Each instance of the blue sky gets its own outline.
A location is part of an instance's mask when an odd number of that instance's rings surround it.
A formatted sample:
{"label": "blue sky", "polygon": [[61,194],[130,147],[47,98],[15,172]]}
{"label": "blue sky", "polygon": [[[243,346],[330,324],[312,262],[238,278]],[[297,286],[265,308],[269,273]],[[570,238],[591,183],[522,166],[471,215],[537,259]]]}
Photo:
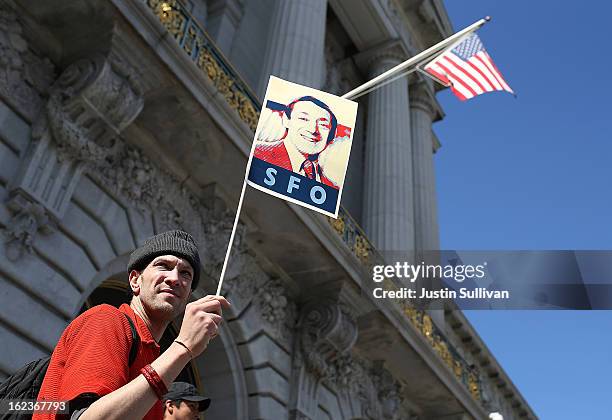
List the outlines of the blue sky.
{"label": "blue sky", "polygon": [[[605,2],[493,2],[485,0],[445,1],[456,31],[488,14],[494,18],[478,32],[483,43],[510,85],[519,94],[517,99],[506,93],[487,94],[462,103],[448,91],[437,94],[447,116],[433,126],[443,145],[436,157],[436,168],[441,245],[445,249],[474,250],[512,249],[612,249],[612,195],[610,191],[612,143],[609,100],[612,90],[609,73],[612,5]],[[610,394],[612,387],[612,311],[473,311],[466,314],[540,419],[610,419]]]}

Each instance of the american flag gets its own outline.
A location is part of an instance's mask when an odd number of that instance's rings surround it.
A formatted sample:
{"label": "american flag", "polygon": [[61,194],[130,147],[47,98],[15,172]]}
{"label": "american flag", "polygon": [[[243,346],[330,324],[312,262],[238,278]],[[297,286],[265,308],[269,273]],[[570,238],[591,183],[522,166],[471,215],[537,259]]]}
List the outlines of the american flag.
{"label": "american flag", "polygon": [[471,34],[453,48],[445,52],[425,66],[424,70],[445,84],[450,86],[453,93],[462,100],[466,100],[483,93],[502,90],[514,94],[512,89],[508,85],[488,54],[479,38],[476,34]]}

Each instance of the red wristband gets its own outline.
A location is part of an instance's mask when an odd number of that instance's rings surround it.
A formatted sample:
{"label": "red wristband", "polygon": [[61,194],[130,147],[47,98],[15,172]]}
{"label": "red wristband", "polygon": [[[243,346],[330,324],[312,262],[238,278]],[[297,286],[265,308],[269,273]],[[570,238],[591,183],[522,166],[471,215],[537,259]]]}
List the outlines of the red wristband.
{"label": "red wristband", "polygon": [[162,379],[150,364],[148,364],[141,369],[141,372],[152,388],[159,399],[162,400],[163,396],[168,392],[167,388]]}

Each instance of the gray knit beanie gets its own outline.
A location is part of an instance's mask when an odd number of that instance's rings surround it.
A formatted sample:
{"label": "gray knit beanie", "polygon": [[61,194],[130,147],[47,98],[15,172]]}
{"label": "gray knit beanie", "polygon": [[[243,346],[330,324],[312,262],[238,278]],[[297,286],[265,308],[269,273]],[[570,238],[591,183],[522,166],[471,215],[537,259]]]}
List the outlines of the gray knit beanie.
{"label": "gray knit beanie", "polygon": [[189,233],[179,230],[173,230],[158,234],[146,240],[142,246],[136,249],[131,253],[127,268],[128,274],[133,270],[142,271],[155,258],[159,256],[168,254],[177,256],[186,260],[190,263],[194,271],[194,274],[191,287],[192,290],[196,288],[199,281],[201,268],[197,244],[194,239]]}

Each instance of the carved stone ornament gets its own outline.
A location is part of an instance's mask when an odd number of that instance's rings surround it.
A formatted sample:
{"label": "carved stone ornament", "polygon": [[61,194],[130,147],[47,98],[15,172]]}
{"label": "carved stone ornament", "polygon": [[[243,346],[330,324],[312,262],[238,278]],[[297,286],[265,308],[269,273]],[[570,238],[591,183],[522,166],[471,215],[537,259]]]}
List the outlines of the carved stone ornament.
{"label": "carved stone ornament", "polygon": [[[212,277],[218,279],[220,275],[233,225],[235,215],[225,209],[221,211],[210,211],[205,227],[209,243],[206,252],[204,266],[204,270]],[[237,227],[232,246],[231,256],[226,269],[224,283],[225,288],[231,287],[238,276],[246,276],[257,284],[261,284],[267,280],[267,276],[262,272],[252,258],[246,252],[246,245],[243,239],[246,233],[246,226],[239,222]],[[239,293],[245,292],[242,287]]]}
{"label": "carved stone ornament", "polygon": [[358,357],[353,357],[350,383],[346,389],[352,397],[357,397],[361,403],[361,417],[365,419],[378,420],[378,419],[395,420],[407,418],[411,418],[408,413],[403,407],[402,388],[399,382],[396,381],[388,370],[384,366],[384,361],[372,361]]}
{"label": "carved stone ornament", "polygon": [[[384,366],[382,361],[373,362],[351,351],[357,338],[357,329],[355,321],[349,311],[341,304],[329,301],[311,303],[303,308],[298,326],[300,330],[299,337],[299,350],[295,354],[294,362],[310,373],[311,381],[323,382],[337,393],[342,394],[348,399],[359,401],[361,414],[358,418],[371,420],[386,419],[397,420],[401,418],[410,418],[403,404],[401,386]],[[295,412],[309,412],[308,406],[300,406]],[[301,384],[306,389],[317,389],[306,385]]]}
{"label": "carved stone ornament", "polygon": [[392,420],[400,419],[399,415],[401,403],[401,385],[396,381],[388,370],[384,368],[382,361],[376,361],[371,371],[371,375],[375,389],[377,390],[378,401],[379,401],[382,418]]}
{"label": "carved stone ornament", "polygon": [[52,233],[55,229],[55,226],[45,209],[40,205],[30,200],[24,196],[18,194],[12,197],[7,203],[7,207],[13,214],[11,222],[5,229],[6,240],[5,241],[7,258],[12,261],[16,261],[22,257],[24,253],[32,251],[32,246],[35,235],[39,232],[46,234]]}
{"label": "carved stone ornament", "polygon": [[[232,228],[234,215],[222,206],[215,206],[205,201],[220,201],[218,197],[211,196],[204,201],[199,198],[179,179],[172,173],[160,167],[138,148],[120,142],[115,152],[91,164],[88,172],[90,176],[118,197],[123,199],[143,214],[152,214],[155,222],[155,230],[160,231],[180,228],[193,235],[200,247],[204,273],[212,278],[218,279]],[[244,224],[239,223],[234,240],[232,254],[224,282],[224,290],[233,286],[233,280],[239,275],[243,275],[246,261],[243,237],[246,231]]]}
{"label": "carved stone ornament", "polygon": [[125,71],[115,69],[102,55],[96,55],[90,58],[81,59],[67,67],[51,88],[50,96],[46,108],[46,116],[53,138],[57,144],[60,159],[71,159],[87,163],[99,161],[117,152],[121,142],[119,135],[123,129],[133,121],[143,108],[143,99],[135,78]]}
{"label": "carved stone ornament", "polygon": [[361,403],[361,407],[362,417],[366,419],[377,420],[382,417],[381,405],[378,398],[378,391],[374,382],[371,369],[369,368],[364,368],[365,372],[360,379],[356,395]]}
{"label": "carved stone ornament", "polygon": [[300,340],[301,348],[307,368],[320,378],[324,380],[330,380],[341,385],[345,377],[350,377],[352,370],[349,351],[357,340],[357,328],[355,320],[344,310],[337,303],[327,302],[317,302],[307,306],[303,309],[299,325],[301,329]]}
{"label": "carved stone ornament", "polygon": [[[223,295],[231,295],[233,301],[239,300],[236,304],[237,307],[242,307],[247,305],[253,298],[257,292],[269,279],[267,275],[262,271],[253,257],[247,253],[242,253],[234,249],[231,255],[222,290]],[[232,260],[240,258],[240,269],[239,276],[235,273],[231,273]],[[215,264],[213,278],[219,278],[220,269],[217,268],[223,263],[222,259]],[[221,242],[220,235],[215,235],[212,240],[215,244]],[[213,264],[205,260],[205,269]],[[224,246],[227,247],[227,241]]]}
{"label": "carved stone ornament", "polygon": [[206,228],[205,224],[208,214],[206,209],[181,181],[172,174],[161,169],[148,158],[142,151],[135,147],[120,142],[115,152],[104,159],[92,163],[89,174],[112,192],[137,208],[140,212],[154,215],[155,227],[157,231],[180,228],[190,232],[202,247],[206,245],[204,241]]}
{"label": "carved stone ornament", "polygon": [[[18,196],[31,203],[28,213],[37,215],[26,219],[22,210],[14,212],[12,225],[26,226],[26,220],[36,220],[40,225],[43,213],[57,223],[63,218],[77,184],[84,169],[103,164],[107,158],[115,154],[124,147],[119,137],[120,133],[141,112],[143,100],[134,77],[124,70],[120,70],[118,64],[111,65],[102,55],[79,60],[67,68],[49,89],[49,98],[34,121],[32,129],[32,140],[25,153],[15,177],[10,184],[10,197]],[[33,236],[30,232],[33,228],[22,228],[22,232],[9,234],[19,237],[23,244],[22,249],[30,249]]]}
{"label": "carved stone ornament", "polygon": [[[219,198],[212,194],[204,201],[195,196],[185,184],[173,174],[161,168],[139,149],[133,146],[121,143],[113,154],[91,165],[89,175],[114,194],[127,201],[142,213],[153,214],[157,231],[180,228],[190,232],[200,245],[204,273],[212,278],[218,279],[232,228],[234,215],[227,210]],[[233,280],[246,272],[251,273],[245,279],[258,271],[243,269],[249,260],[245,255],[245,248],[243,238],[246,231],[244,224],[239,223],[234,240],[232,254],[224,282],[224,291],[234,286]],[[262,273],[262,283],[268,278]],[[240,286],[239,291],[247,290]]]}
{"label": "carved stone ornament", "polygon": [[270,279],[258,288],[253,298],[253,302],[258,308],[262,318],[271,326],[273,335],[279,339],[288,342],[291,338],[297,312],[295,303],[288,298],[283,282],[279,279]]}
{"label": "carved stone ornament", "polygon": [[4,99],[12,104],[30,119],[34,119],[41,105],[40,93],[46,93],[54,78],[54,67],[50,60],[42,57],[32,50],[24,37],[23,28],[13,2],[5,0],[0,3],[0,94]]}

